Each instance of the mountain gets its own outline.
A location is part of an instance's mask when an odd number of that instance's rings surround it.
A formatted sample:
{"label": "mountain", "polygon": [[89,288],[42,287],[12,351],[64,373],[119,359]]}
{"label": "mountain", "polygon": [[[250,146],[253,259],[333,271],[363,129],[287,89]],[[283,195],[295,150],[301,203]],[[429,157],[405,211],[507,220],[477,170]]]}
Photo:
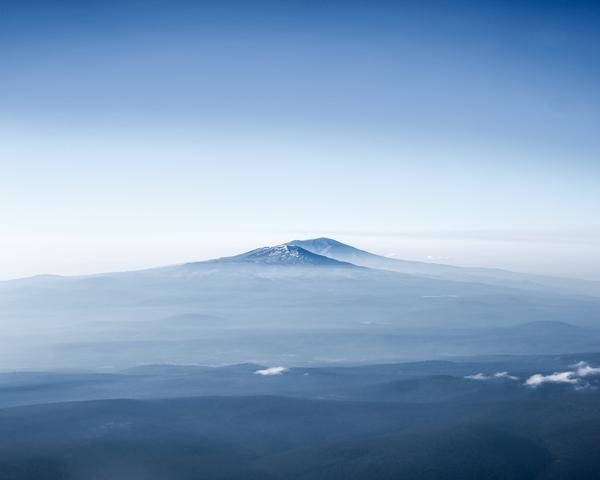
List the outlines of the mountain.
{"label": "mountain", "polygon": [[244,263],[287,266],[296,265],[326,267],[349,268],[358,268],[350,263],[338,260],[309,251],[299,246],[285,244],[272,247],[263,247],[238,255],[229,257],[225,257],[210,261],[210,263]]}
{"label": "mountain", "polygon": [[316,254],[351,263],[372,268],[399,271],[406,273],[424,273],[431,272],[434,265],[421,262],[417,262],[398,260],[373,254],[368,252],[326,237],[306,240],[292,240],[285,245],[297,246]]}
{"label": "mountain", "polygon": [[[353,262],[374,265],[379,262],[395,267],[414,263],[380,257],[328,239],[320,239],[304,246],[292,244],[261,248],[231,257],[144,270],[71,277],[47,277],[0,282],[0,309],[2,317],[0,364],[4,369],[45,367],[126,368],[141,363],[201,363],[214,364],[250,362],[274,365],[368,361],[435,358],[476,353],[523,353],[527,341],[534,344],[536,353],[590,351],[599,339],[582,331],[566,336],[563,331],[552,333],[552,341],[534,342],[543,327],[523,336],[524,342],[516,342],[513,334],[491,329],[533,322],[565,322],[577,326],[595,328],[600,314],[600,302],[597,298],[523,287],[521,281],[494,284],[483,277],[434,275],[436,265],[422,264],[429,274],[418,274],[355,266]],[[333,259],[318,252],[339,257]]]}
{"label": "mountain", "polygon": [[316,254],[374,269],[388,270],[408,274],[455,281],[482,283],[486,284],[533,290],[549,290],[563,293],[565,292],[589,295],[600,296],[600,283],[576,279],[559,278],[548,276],[518,273],[500,269],[488,268],[460,267],[442,264],[403,260],[377,255],[354,247],[326,237],[304,240],[293,240],[285,244],[298,246]]}

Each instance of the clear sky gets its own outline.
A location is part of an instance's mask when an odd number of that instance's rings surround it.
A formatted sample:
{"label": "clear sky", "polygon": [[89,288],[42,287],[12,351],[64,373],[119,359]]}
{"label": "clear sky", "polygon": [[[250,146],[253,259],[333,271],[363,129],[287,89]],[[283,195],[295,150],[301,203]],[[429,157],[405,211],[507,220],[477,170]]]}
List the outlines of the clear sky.
{"label": "clear sky", "polygon": [[327,235],[385,255],[466,265],[479,265],[600,279],[600,3],[580,1],[303,1],[57,1],[0,0],[0,279],[43,273],[84,273],[145,267],[209,258],[299,238]]}

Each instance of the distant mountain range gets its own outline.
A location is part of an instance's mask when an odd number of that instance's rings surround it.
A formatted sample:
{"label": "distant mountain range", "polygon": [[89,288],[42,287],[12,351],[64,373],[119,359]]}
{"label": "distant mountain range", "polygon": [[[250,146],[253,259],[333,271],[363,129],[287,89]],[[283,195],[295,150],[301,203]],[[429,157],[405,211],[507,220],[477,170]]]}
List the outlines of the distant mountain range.
{"label": "distant mountain range", "polygon": [[354,247],[329,238],[322,237],[308,240],[294,240],[285,244],[298,246],[316,254],[329,257],[338,260],[369,268],[387,270],[413,275],[424,276],[455,281],[476,282],[487,284],[508,286],[529,289],[549,289],[563,292],[579,293],[589,295],[600,295],[600,282],[595,282],[576,279],[568,279],[548,276],[518,273],[500,269],[484,268],[460,267],[442,264],[403,260],[377,255]]}
{"label": "distant mountain range", "polygon": [[[229,257],[144,270],[69,277],[48,275],[0,283],[0,308],[2,319],[0,365],[55,366],[79,365],[94,368],[104,365],[127,367],[140,363],[181,362],[229,363],[250,361],[308,363],[315,362],[405,360],[489,353],[560,353],[592,350],[596,344],[600,302],[594,284],[490,269],[472,269],[399,260],[379,256],[325,237],[260,248]],[[509,332],[505,329],[535,322],[536,328]],[[566,328],[550,328],[566,324]]]}
{"label": "distant mountain range", "polygon": [[[522,273],[493,268],[460,267],[442,264],[397,259],[374,254],[326,237],[314,238],[316,239],[294,240],[280,245],[258,248],[238,255],[165,267],[130,272],[101,274],[67,278],[89,278],[109,275],[177,272],[205,270],[212,270],[221,266],[237,269],[254,266],[261,267],[295,266],[300,267],[327,267],[331,269],[360,269],[357,267],[400,273],[416,277],[456,282],[473,283],[529,290],[547,291],[564,294],[578,294],[600,296],[600,282]],[[41,285],[64,278],[57,275],[39,275],[34,277],[2,282],[0,284],[14,283],[37,284]],[[314,272],[320,276],[324,273],[323,268]],[[309,269],[302,269],[303,276],[310,273]]]}
{"label": "distant mountain range", "polygon": [[334,268],[344,268],[359,267],[401,273],[406,275],[458,282],[476,283],[528,290],[549,291],[560,293],[600,296],[600,282],[521,273],[492,268],[460,267],[442,264],[397,259],[374,254],[326,237],[304,240],[293,240],[281,245],[260,248],[238,255],[211,260],[184,264],[186,268],[199,268],[227,264],[241,266],[257,265],[255,266],[316,266]]}

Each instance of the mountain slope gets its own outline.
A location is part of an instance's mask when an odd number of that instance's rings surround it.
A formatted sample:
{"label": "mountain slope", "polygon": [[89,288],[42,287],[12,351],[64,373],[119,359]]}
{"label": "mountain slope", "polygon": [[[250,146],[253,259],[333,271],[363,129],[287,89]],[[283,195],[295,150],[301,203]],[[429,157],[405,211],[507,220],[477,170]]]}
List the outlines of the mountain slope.
{"label": "mountain slope", "polygon": [[229,257],[225,257],[210,261],[210,263],[246,263],[287,266],[295,265],[346,268],[358,268],[354,265],[315,253],[298,246],[285,244],[272,247],[263,247],[238,255]]}
{"label": "mountain slope", "polygon": [[[483,352],[476,341],[486,339],[486,353],[521,353],[523,342],[500,351],[497,342],[482,335],[452,341],[438,332],[512,326],[529,322],[566,322],[578,326],[596,327],[600,309],[598,299],[496,285],[359,267],[320,255],[298,246],[280,246],[253,250],[237,256],[146,270],[76,277],[49,277],[0,283],[0,307],[3,322],[1,364],[4,368],[37,368],[50,365],[62,368],[74,365],[92,368],[107,365],[126,367],[141,363],[233,363],[248,362],[283,365],[291,358],[300,363],[394,359],[418,359]],[[567,344],[545,342],[540,353],[589,350],[593,345],[579,340],[584,333],[572,336]],[[500,332],[501,338],[515,338]]]}
{"label": "mountain slope", "polygon": [[600,296],[600,284],[596,282],[519,273],[500,269],[488,268],[459,267],[450,265],[395,259],[374,254],[351,246],[329,238],[321,237],[316,239],[300,240],[292,240],[286,244],[301,247],[316,254],[370,268],[388,270],[408,274],[455,281],[472,282],[526,289],[541,290],[548,290],[589,295]]}

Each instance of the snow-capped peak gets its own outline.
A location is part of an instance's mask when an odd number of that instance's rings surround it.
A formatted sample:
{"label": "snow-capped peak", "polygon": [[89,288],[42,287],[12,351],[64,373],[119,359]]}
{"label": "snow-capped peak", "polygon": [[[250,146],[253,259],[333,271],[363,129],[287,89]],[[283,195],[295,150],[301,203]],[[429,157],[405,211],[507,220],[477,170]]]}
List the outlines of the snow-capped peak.
{"label": "snow-capped peak", "polygon": [[258,264],[281,265],[317,265],[337,267],[351,266],[348,263],[342,262],[320,255],[311,252],[299,246],[286,244],[276,246],[259,248],[237,256],[220,259],[220,261],[254,263]]}

